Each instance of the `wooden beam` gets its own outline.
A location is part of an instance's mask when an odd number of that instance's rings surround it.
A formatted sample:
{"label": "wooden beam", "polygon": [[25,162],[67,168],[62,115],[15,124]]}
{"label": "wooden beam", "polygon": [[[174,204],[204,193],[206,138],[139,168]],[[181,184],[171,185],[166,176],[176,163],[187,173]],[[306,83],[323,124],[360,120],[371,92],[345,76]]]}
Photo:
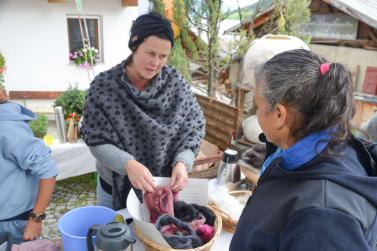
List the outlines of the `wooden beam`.
{"label": "wooden beam", "polygon": [[369,35],[374,42],[377,43],[377,37],[373,32],[372,30],[369,30]]}
{"label": "wooden beam", "polygon": [[253,27],[254,29],[262,25],[267,22],[270,18],[271,13],[269,12],[267,13],[266,13],[257,18],[253,23]]}
{"label": "wooden beam", "polygon": [[122,6],[126,7],[131,6],[138,6],[138,0],[122,0]]}
{"label": "wooden beam", "polygon": [[11,91],[9,93],[10,98],[13,99],[55,99],[64,92],[54,91]]}
{"label": "wooden beam", "polygon": [[69,1],[67,0],[48,0],[48,3],[66,3]]}

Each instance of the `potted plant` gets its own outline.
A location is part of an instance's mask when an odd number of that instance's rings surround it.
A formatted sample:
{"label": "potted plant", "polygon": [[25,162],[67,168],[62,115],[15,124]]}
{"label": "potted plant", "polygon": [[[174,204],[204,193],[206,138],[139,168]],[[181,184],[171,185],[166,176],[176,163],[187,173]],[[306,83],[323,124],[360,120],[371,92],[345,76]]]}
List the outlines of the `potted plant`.
{"label": "potted plant", "polygon": [[76,83],[75,86],[73,86],[69,85],[68,89],[61,94],[56,100],[54,103],[54,107],[56,106],[60,106],[63,108],[65,119],[69,118],[71,114],[75,113],[75,116],[80,117],[82,116],[83,111],[85,103],[85,101],[86,91],[78,89],[78,85]]}
{"label": "potted plant", "polygon": [[6,68],[6,61],[3,55],[0,53],[0,74],[1,76],[4,72]]}
{"label": "potted plant", "polygon": [[82,68],[87,68],[91,67],[95,65],[99,58],[99,54],[97,49],[93,47],[89,48],[81,48],[74,51],[70,53],[69,57],[71,61],[74,61],[76,65],[80,66]]}

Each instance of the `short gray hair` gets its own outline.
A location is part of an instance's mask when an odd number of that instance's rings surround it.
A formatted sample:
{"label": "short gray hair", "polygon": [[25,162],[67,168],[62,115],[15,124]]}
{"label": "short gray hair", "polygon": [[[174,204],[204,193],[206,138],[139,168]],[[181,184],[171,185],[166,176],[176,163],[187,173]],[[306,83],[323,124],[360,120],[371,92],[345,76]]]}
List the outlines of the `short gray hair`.
{"label": "short gray hair", "polygon": [[272,110],[278,104],[286,104],[294,109],[301,115],[302,123],[300,127],[295,130],[294,134],[298,139],[302,138],[311,133],[331,128],[335,128],[334,133],[333,142],[343,141],[347,139],[351,136],[351,127],[350,122],[354,115],[353,96],[353,87],[350,73],[343,64],[332,63],[328,72],[323,74],[320,73],[320,66],[328,61],[310,51],[301,49],[297,49],[284,52],[276,55],[264,64],[257,67],[255,74],[256,82],[257,86],[262,88],[262,95],[266,98]]}

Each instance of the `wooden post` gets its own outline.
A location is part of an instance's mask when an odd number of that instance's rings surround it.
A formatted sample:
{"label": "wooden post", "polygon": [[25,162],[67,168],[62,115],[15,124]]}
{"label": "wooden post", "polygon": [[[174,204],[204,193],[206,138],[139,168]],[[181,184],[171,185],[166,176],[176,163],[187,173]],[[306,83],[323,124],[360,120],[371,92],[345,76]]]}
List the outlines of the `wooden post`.
{"label": "wooden post", "polygon": [[252,91],[252,89],[241,84],[239,84],[238,86],[237,84],[236,95],[236,107],[237,107],[239,112],[238,117],[238,123],[237,130],[235,134],[235,138],[236,140],[241,138],[242,134],[242,121],[244,112],[245,94],[248,92]]}
{"label": "wooden post", "polygon": [[238,115],[237,127],[235,135],[235,138],[236,140],[240,138],[242,134],[242,121],[244,109],[244,107],[245,93],[242,87],[237,87],[236,92],[236,107],[238,107],[239,114]]}

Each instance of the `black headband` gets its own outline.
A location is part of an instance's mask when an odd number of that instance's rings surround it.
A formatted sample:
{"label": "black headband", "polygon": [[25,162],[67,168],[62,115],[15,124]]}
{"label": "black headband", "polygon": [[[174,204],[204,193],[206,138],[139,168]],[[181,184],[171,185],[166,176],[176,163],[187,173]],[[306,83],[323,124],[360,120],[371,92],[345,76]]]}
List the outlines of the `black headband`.
{"label": "black headband", "polygon": [[134,46],[142,43],[145,38],[152,35],[160,35],[162,34],[167,36],[171,43],[172,48],[174,44],[174,34],[172,29],[171,24],[168,20],[157,13],[149,13],[140,16],[135,20],[132,26],[130,39],[128,45],[131,50]]}

